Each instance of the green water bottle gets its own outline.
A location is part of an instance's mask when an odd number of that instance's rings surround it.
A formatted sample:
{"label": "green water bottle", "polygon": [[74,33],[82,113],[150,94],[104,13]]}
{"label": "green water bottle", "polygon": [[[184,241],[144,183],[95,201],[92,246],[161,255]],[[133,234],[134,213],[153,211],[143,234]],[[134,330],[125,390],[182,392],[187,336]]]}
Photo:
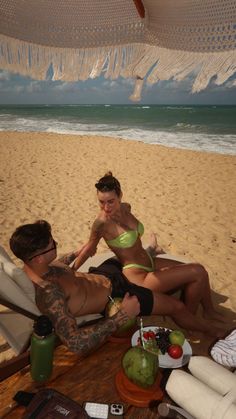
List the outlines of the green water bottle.
{"label": "green water bottle", "polygon": [[54,349],[55,337],[52,324],[50,320],[47,316],[42,315],[38,317],[38,318],[34,324],[34,331],[31,338],[30,359],[31,368],[30,369],[32,379],[38,382],[43,382],[49,379],[51,375],[53,367],[53,353]]}

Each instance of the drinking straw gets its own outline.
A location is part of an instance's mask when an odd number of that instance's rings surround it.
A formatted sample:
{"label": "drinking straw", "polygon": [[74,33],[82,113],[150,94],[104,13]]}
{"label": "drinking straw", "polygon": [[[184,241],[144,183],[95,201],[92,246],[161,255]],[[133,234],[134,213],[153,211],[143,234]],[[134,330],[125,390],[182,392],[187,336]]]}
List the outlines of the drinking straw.
{"label": "drinking straw", "polygon": [[142,345],[145,350],[145,348],[143,334],[143,320],[140,316],[140,336]]}
{"label": "drinking straw", "polygon": [[120,308],[115,301],[111,296],[108,296],[108,298],[117,309],[121,309]]}

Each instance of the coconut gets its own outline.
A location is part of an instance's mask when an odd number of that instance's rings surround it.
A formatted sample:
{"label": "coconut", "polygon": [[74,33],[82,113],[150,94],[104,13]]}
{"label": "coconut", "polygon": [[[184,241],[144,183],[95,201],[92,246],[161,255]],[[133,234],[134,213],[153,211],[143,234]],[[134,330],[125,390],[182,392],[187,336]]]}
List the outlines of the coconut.
{"label": "coconut", "polygon": [[[127,334],[133,329],[136,324],[136,316],[135,318],[131,318],[128,320],[121,326],[119,328],[114,334],[114,336],[118,336],[119,337],[123,336]],[[123,299],[121,298],[116,297],[112,300],[114,300],[115,304],[111,301],[107,304],[105,312],[106,317],[111,317],[116,314],[119,310]]]}
{"label": "coconut", "polygon": [[125,354],[122,360],[122,366],[126,376],[133,382],[137,385],[141,387],[146,388],[151,386],[155,383],[159,369],[158,356],[145,350],[142,346],[137,346],[129,349]]}

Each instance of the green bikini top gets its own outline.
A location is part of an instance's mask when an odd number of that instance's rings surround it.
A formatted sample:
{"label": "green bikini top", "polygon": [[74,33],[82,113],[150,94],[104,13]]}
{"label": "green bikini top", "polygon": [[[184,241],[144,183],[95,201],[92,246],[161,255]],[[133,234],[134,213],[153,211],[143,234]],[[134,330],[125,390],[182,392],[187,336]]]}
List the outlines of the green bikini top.
{"label": "green bikini top", "polygon": [[110,246],[120,248],[128,248],[132,247],[135,243],[138,237],[143,235],[144,231],[144,227],[142,223],[138,221],[137,229],[135,230],[129,230],[124,232],[117,237],[111,240],[106,240],[107,245]]}

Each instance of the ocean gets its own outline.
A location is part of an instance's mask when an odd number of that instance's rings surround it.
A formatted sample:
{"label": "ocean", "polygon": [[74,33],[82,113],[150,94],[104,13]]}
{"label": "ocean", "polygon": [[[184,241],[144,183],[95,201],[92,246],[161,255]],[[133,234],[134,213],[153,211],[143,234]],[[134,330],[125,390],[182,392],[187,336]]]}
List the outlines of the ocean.
{"label": "ocean", "polygon": [[136,140],[152,144],[160,144],[164,146],[225,154],[236,155],[236,106],[195,106],[189,105],[183,106],[169,105],[80,105],[21,105],[17,106],[9,105],[0,105],[0,130],[26,132],[32,131],[82,135],[93,135],[117,137],[128,140]]}

